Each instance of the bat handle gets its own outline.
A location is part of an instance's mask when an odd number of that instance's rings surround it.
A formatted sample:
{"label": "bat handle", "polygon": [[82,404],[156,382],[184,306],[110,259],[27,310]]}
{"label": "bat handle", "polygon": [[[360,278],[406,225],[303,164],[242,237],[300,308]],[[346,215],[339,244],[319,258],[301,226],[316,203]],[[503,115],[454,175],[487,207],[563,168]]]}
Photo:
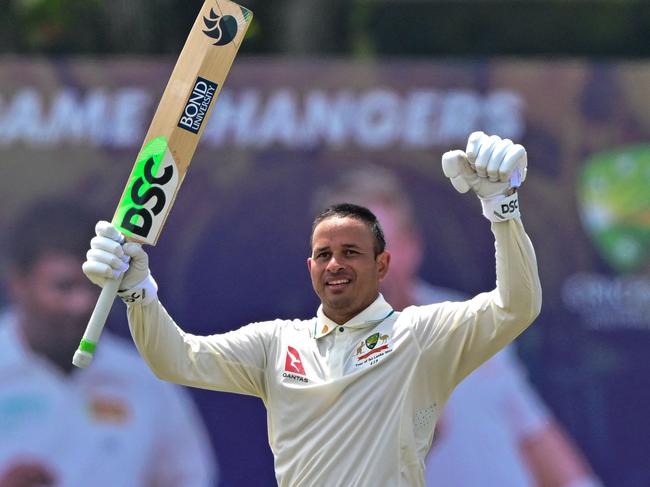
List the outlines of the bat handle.
{"label": "bat handle", "polygon": [[122,275],[117,279],[108,279],[103,287],[81,341],[79,346],[73,357],[72,362],[76,367],[85,368],[89,366],[93,358],[94,352],[103,329],[122,280]]}

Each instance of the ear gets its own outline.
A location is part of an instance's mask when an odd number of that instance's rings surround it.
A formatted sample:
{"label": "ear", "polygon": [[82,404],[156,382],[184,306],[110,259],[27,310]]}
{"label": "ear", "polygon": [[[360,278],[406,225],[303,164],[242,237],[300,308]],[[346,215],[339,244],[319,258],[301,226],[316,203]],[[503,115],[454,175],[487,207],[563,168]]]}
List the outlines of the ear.
{"label": "ear", "polygon": [[311,271],[311,268],[313,263],[313,259],[310,257],[308,257],[306,263],[307,263],[308,271]]}
{"label": "ear", "polygon": [[389,251],[384,251],[376,257],[376,262],[379,280],[380,282],[384,279],[388,272],[390,263],[391,255]]}

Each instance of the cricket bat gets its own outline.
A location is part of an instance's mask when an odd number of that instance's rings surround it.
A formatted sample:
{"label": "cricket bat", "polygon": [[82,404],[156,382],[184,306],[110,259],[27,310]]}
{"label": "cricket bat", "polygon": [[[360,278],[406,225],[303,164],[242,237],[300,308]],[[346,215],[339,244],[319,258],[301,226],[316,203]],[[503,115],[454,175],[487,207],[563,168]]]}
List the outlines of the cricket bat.
{"label": "cricket bat", "polygon": [[[228,0],[206,0],[196,19],[167,84],[113,218],[112,222],[130,241],[155,245],[185,175],[209,116],[252,18],[252,12]],[[103,288],[73,360],[75,366],[85,368],[91,363],[97,344],[121,281],[113,279],[108,281]]]}

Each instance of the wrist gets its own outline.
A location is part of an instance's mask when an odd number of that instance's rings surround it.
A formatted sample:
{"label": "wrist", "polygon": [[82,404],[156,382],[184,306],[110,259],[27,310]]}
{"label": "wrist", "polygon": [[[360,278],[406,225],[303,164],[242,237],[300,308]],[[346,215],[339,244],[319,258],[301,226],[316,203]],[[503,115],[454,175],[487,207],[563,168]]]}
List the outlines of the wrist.
{"label": "wrist", "polygon": [[510,195],[501,195],[490,198],[480,198],[483,209],[483,215],[489,220],[493,222],[501,222],[520,217],[520,214],[518,198],[518,193],[515,188]]}
{"label": "wrist", "polygon": [[148,304],[154,301],[157,297],[158,285],[149,272],[143,281],[138,284],[128,289],[120,290],[118,292],[118,296],[129,306],[136,304]]}

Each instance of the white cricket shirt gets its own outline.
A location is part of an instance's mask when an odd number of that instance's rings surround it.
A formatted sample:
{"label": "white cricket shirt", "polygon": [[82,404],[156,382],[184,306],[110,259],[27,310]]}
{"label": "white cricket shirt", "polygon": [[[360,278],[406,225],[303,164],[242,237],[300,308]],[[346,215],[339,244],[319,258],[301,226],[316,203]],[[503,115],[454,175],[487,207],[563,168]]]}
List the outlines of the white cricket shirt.
{"label": "white cricket shirt", "polygon": [[213,453],[197,410],[185,393],[152,377],[135,352],[105,332],[91,367],[66,375],[46,360],[32,352],[24,343],[13,314],[5,314],[0,320],[0,477],[22,463],[37,463],[53,474],[56,486],[67,487],[87,486],[100,487],[213,487],[217,481]]}
{"label": "white cricket shirt", "polygon": [[[523,365],[518,361],[514,343],[505,347],[461,381],[451,395],[437,424],[435,437],[427,459],[425,474],[428,486],[474,487],[479,486],[516,487],[534,487],[535,483],[521,449],[521,444],[538,434],[548,426],[551,414],[528,382]],[[455,291],[419,281],[415,289],[415,304],[463,300],[467,297]]]}
{"label": "white cricket shirt", "polygon": [[313,320],[280,320],[251,324],[224,334],[203,337],[187,334],[177,327],[157,300],[147,305],[134,304],[128,307],[130,327],[141,354],[160,378],[197,387],[260,396],[267,408],[269,442],[275,457],[276,478],[280,487],[385,486],[424,486],[424,464],[438,417],[455,384],[522,332],[538,314],[541,303],[541,290],[532,246],[519,219],[491,224],[496,237],[497,289],[464,302],[409,307],[399,314],[380,296],[365,310],[340,327],[319,311]]}

